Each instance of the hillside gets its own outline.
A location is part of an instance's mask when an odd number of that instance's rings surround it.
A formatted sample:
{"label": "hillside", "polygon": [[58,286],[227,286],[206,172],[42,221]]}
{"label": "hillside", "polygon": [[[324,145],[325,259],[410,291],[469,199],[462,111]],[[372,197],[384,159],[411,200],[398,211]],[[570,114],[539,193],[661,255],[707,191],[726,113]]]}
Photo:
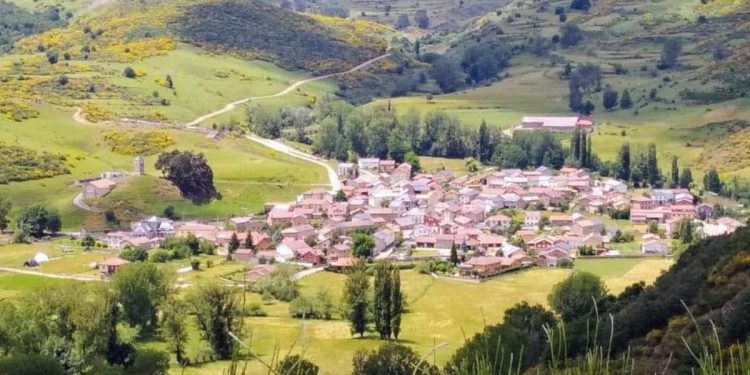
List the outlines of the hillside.
{"label": "hillside", "polygon": [[[614,316],[615,347],[623,352],[630,345],[638,367],[637,373],[655,373],[669,365],[675,372],[682,373],[695,364],[686,349],[682,337],[695,349],[702,350],[699,336],[710,337],[714,335],[712,323],[723,348],[738,342],[746,342],[750,331],[747,321],[750,316],[750,254],[747,250],[747,244],[750,239],[750,230],[743,229],[731,236],[705,240],[689,248],[669,271],[656,280],[653,287],[647,289]],[[683,302],[689,310],[684,309]]]}
{"label": "hillside", "polygon": [[239,53],[250,58],[257,58],[271,61],[286,69],[302,69],[321,74],[341,71],[384,53],[386,45],[377,35],[388,29],[381,27],[374,27],[358,21],[346,21],[339,24],[335,20],[322,17],[312,18],[288,11],[257,1],[226,1],[187,6],[180,16],[170,22],[182,40],[209,48],[216,48]]}

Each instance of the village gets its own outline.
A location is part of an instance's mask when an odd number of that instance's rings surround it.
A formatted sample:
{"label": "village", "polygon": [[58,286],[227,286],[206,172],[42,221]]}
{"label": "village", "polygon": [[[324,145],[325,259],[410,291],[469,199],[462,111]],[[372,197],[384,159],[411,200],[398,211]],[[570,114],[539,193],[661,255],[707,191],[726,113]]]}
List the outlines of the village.
{"label": "village", "polygon": [[[341,191],[309,190],[290,203],[267,202],[264,215],[233,217],[225,222],[183,222],[153,216],[132,224],[129,231],[115,231],[100,235],[98,239],[111,249],[136,248],[146,250],[158,249],[167,238],[192,236],[216,246],[219,254],[248,265],[247,278],[256,280],[271,272],[273,263],[295,263],[306,268],[345,269],[354,266],[356,258],[386,259],[409,262],[424,260],[452,261],[457,272],[443,276],[480,280],[527,267],[571,267],[577,257],[669,257],[674,250],[675,236],[682,222],[690,222],[697,237],[717,236],[732,233],[744,223],[729,217],[714,217],[712,204],[702,203],[687,189],[630,190],[627,184],[610,178],[598,179],[583,169],[563,167],[560,171],[541,167],[534,170],[490,169],[471,175],[457,177],[451,172],[413,173],[411,164],[372,158],[361,158],[355,163],[339,163],[338,172]],[[98,267],[106,278],[128,261],[116,258],[103,261]],[[372,240],[363,254],[354,238],[361,234]],[[231,241],[248,245],[232,249]]]}

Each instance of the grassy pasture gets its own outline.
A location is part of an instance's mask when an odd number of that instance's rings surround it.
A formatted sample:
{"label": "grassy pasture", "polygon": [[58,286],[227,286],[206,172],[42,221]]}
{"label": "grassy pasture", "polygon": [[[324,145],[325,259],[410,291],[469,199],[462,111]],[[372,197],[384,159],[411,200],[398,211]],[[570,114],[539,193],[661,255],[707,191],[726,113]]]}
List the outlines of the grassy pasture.
{"label": "grassy pasture", "polygon": [[[160,174],[152,169],[157,156],[146,157],[147,176],[128,181],[102,201],[112,204],[118,213],[137,215],[161,212],[166,205],[172,204],[187,217],[208,217],[255,212],[268,200],[290,200],[299,193],[327,181],[323,169],[284,155],[240,138],[227,138],[217,141],[208,139],[199,134],[167,129],[176,143],[172,148],[203,152],[214,171],[215,182],[224,199],[209,204],[197,206],[183,200],[163,181],[156,177]],[[92,214],[73,208],[72,199],[81,189],[71,186],[75,180],[84,177],[96,176],[105,171],[131,171],[133,158],[111,152],[102,138],[102,126],[87,126],[76,123],[66,110],[46,106],[41,108],[42,116],[20,123],[0,119],[1,140],[7,143],[65,155],[72,174],[39,180],[0,185],[0,192],[13,199],[15,213],[32,204],[43,203],[62,213],[64,228],[78,229],[83,225],[94,227],[102,224],[102,214]]]}
{"label": "grassy pasture", "polygon": [[[402,287],[408,300],[408,312],[404,317],[401,341],[421,353],[428,353],[434,344],[448,343],[447,347],[435,353],[436,364],[443,365],[467,337],[480,330],[487,324],[500,323],[504,310],[523,300],[546,305],[546,298],[553,285],[563,280],[572,271],[559,269],[533,269],[479,284],[434,278],[411,271],[402,271]],[[288,304],[279,302],[262,306],[269,316],[245,319],[245,327],[252,352],[258,357],[248,363],[248,373],[267,373],[261,361],[270,362],[274,351],[278,349],[283,357],[290,349],[295,353],[304,352],[304,356],[320,366],[322,374],[337,374],[350,372],[352,354],[360,348],[371,349],[381,344],[372,331],[363,339],[351,337],[346,321],[295,320],[288,317]],[[628,285],[641,280],[651,283],[671,263],[662,259],[630,259],[607,261],[594,260],[577,263],[576,268],[600,274],[613,293],[619,293]],[[311,295],[322,289],[328,289],[336,299],[340,298],[345,275],[322,272],[300,280],[301,290],[304,295]],[[185,369],[184,373],[192,375],[219,375],[226,367],[226,363],[219,362]],[[197,350],[197,335],[192,331],[191,350]],[[247,294],[248,302],[260,302],[259,295]],[[174,368],[171,373],[180,374],[183,370]],[[147,345],[162,347],[163,343],[150,343]]]}

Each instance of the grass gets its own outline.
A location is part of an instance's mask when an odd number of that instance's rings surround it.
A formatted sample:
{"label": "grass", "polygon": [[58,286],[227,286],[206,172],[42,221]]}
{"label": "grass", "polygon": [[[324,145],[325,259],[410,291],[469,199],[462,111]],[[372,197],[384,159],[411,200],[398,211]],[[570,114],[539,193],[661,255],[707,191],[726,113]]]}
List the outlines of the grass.
{"label": "grass", "polygon": [[[133,179],[125,183],[106,199],[123,215],[159,214],[168,203],[174,205],[179,213],[189,218],[204,217],[225,217],[232,214],[244,214],[258,211],[267,200],[291,200],[298,194],[326,181],[325,171],[321,168],[263,147],[245,139],[228,137],[218,141],[208,139],[199,134],[172,129],[167,129],[176,143],[172,148],[203,152],[214,171],[215,183],[224,199],[204,205],[194,205],[173,194],[153,169],[156,156],[146,157],[147,177]],[[72,198],[81,190],[72,185],[75,180],[85,177],[97,176],[104,171],[131,171],[132,157],[113,153],[105,144],[102,133],[107,127],[82,125],[73,121],[68,110],[43,105],[40,117],[20,123],[0,119],[0,140],[33,149],[62,154],[66,157],[71,174],[45,179],[0,185],[0,193],[8,196],[14,203],[14,216],[24,207],[40,203],[58,210],[62,215],[65,229],[93,228],[102,226],[103,215],[81,211],[72,205]]]}
{"label": "grass", "polygon": [[[243,98],[270,95],[281,91],[294,82],[309,77],[306,73],[286,71],[266,62],[241,60],[237,58],[200,53],[191,47],[182,47],[165,55],[149,58],[142,61],[127,64],[107,63],[99,63],[109,77],[108,82],[123,88],[131,95],[142,97],[150,97],[155,92],[172,103],[168,106],[147,106],[139,104],[137,100],[106,100],[97,104],[115,113],[136,115],[141,114],[151,114],[155,111],[161,112],[170,120],[184,123],[203,115],[222,108],[229,103]],[[304,106],[313,98],[336,89],[331,82],[317,81],[303,87],[299,90],[281,98],[264,100],[262,105],[279,108],[283,106]],[[143,78],[132,79],[125,78],[121,73],[126,66],[130,66],[146,74]],[[239,120],[244,122],[245,114],[238,109],[217,121]],[[173,78],[175,90],[170,89],[156,82],[157,78],[163,80],[168,74]],[[209,125],[214,121],[208,120]]]}
{"label": "grass", "polygon": [[0,300],[7,298],[12,298],[24,293],[30,292],[43,287],[58,285],[67,282],[67,281],[59,279],[53,279],[36,276],[19,274],[5,273],[0,273]]}
{"label": "grass", "polygon": [[[411,271],[402,271],[402,286],[408,302],[408,313],[404,315],[401,342],[411,346],[420,353],[428,353],[435,344],[448,343],[447,347],[435,353],[435,362],[442,366],[467,337],[481,330],[485,325],[501,322],[503,311],[521,301],[546,305],[546,298],[553,285],[565,279],[572,271],[561,269],[533,269],[479,284],[434,278]],[[249,343],[254,354],[267,361],[277,346],[284,355],[293,345],[295,352],[304,351],[304,356],[320,366],[322,375],[346,373],[350,371],[352,354],[360,348],[370,349],[381,345],[374,332],[369,332],[364,339],[351,337],[347,322],[339,320],[329,321],[302,321],[288,318],[288,303],[276,302],[262,306],[268,317],[247,318],[245,327],[250,333]],[[617,293],[639,279],[651,283],[667,263],[663,260],[658,264],[651,259],[643,260],[625,260],[620,264],[608,263],[583,262],[575,268],[591,270],[601,275],[613,293]],[[305,295],[311,295],[322,289],[328,289],[336,299],[340,299],[345,276],[333,273],[321,272],[300,280],[301,292]],[[225,361],[185,369],[184,375],[219,375],[226,367]],[[258,360],[250,360],[248,373],[267,373]],[[248,301],[260,302],[260,296],[248,294]],[[182,369],[172,368],[171,374],[182,374]],[[164,345],[159,342],[148,345]]]}

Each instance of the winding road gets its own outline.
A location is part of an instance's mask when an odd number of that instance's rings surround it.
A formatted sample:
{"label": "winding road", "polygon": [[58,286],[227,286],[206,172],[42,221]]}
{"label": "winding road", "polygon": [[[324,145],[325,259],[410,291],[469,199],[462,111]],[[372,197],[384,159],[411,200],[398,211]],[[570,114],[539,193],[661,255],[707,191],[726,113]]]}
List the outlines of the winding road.
{"label": "winding road", "polygon": [[[190,123],[184,124],[188,128],[192,128],[209,119],[231,111],[237,106],[248,102],[274,98],[286,95],[306,84],[317,81],[353,73],[392,55],[388,53],[369,60],[344,72],[335,73],[297,81],[293,83],[285,89],[278,93],[270,95],[255,97],[250,97],[231,102],[221,109],[199,117]],[[255,135],[247,135],[248,139],[275,150],[296,158],[308,161],[323,167],[327,173],[331,190],[335,192],[341,189],[341,185],[336,172],[325,160],[300,151],[277,141],[260,137]]]}
{"label": "winding road", "polygon": [[[280,97],[290,93],[302,86],[309,83],[352,73],[367,67],[379,61],[391,56],[390,52],[364,62],[344,72],[334,73],[297,81],[278,93],[264,96],[250,97],[231,102],[221,109],[199,117],[189,123],[185,124],[186,129],[195,128],[201,123],[209,119],[231,111],[237,106],[249,102]],[[331,188],[334,192],[341,189],[341,185],[336,172],[325,160],[300,151],[277,141],[260,137],[255,135],[247,135],[248,139],[255,142],[287,155],[313,163],[322,167],[326,170]],[[82,108],[76,107],[73,116],[74,121],[84,125],[97,125],[84,117]],[[77,207],[87,211],[100,212],[94,208],[89,206],[83,201],[81,193],[73,199],[73,204]]]}
{"label": "winding road", "polygon": [[235,109],[236,106],[252,101],[275,98],[286,95],[306,84],[317,81],[352,73],[362,69],[376,62],[391,56],[392,54],[388,53],[369,60],[347,71],[320,76],[298,81],[295,82],[282,91],[278,93],[270,95],[255,97],[250,97],[238,100],[228,104],[223,108],[214,112],[199,117],[191,122],[186,124],[187,127],[192,127],[197,125],[208,119],[215,117]]}
{"label": "winding road", "polygon": [[336,192],[341,189],[341,184],[336,171],[324,160],[297,150],[287,145],[277,141],[260,137],[255,135],[249,135],[245,137],[250,140],[277,151],[321,166],[326,170],[331,188],[331,191]]}

